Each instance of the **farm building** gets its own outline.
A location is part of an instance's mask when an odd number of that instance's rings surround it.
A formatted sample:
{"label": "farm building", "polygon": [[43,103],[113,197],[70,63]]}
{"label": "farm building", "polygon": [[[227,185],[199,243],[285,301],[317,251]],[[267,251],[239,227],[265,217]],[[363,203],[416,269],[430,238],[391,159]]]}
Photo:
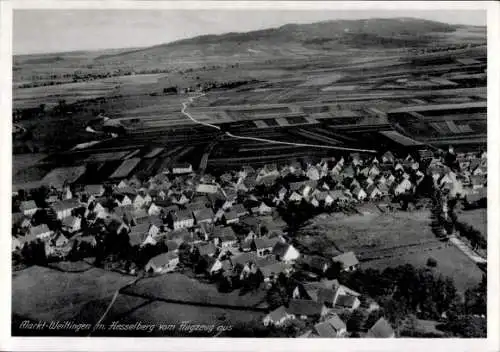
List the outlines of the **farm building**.
{"label": "farm building", "polygon": [[111,174],[110,178],[113,179],[117,179],[124,178],[128,177],[140,162],[142,160],[139,158],[131,158],[123,161],[121,165]]}

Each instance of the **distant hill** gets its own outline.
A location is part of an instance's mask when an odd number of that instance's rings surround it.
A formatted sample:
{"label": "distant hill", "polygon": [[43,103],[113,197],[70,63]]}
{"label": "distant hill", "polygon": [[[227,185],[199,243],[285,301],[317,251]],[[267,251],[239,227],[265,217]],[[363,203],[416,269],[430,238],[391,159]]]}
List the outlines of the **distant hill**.
{"label": "distant hill", "polygon": [[463,39],[486,42],[486,28],[458,25],[453,25],[427,20],[411,18],[386,18],[358,20],[336,20],[305,24],[287,24],[280,27],[241,33],[229,33],[218,35],[206,35],[143,48],[66,53],[20,56],[14,56],[14,66],[15,80],[28,80],[41,69],[59,67],[58,72],[70,73],[76,70],[99,72],[120,69],[140,71],[168,68],[172,70],[218,64],[229,64],[279,59],[309,58],[326,54],[341,53],[351,49],[369,49],[399,48],[431,45],[442,43],[463,42]]}

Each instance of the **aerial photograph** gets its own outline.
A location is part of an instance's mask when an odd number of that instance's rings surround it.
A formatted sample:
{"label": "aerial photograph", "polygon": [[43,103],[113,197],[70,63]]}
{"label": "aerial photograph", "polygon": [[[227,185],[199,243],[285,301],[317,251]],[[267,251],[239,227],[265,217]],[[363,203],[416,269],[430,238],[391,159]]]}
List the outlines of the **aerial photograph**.
{"label": "aerial photograph", "polygon": [[12,290],[11,330],[13,336],[96,337],[338,338],[487,338],[487,23],[485,10],[341,10],[272,9],[143,9],[15,9],[13,14],[12,65]]}

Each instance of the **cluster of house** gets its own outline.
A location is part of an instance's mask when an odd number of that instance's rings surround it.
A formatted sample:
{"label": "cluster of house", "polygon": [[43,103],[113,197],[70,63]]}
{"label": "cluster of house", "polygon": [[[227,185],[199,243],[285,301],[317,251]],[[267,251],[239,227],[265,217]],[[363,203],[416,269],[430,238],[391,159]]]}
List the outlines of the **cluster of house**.
{"label": "cluster of house", "polygon": [[[297,283],[294,288],[288,306],[281,306],[267,314],[262,321],[265,326],[273,325],[277,327],[282,327],[297,319],[303,320],[309,323],[310,328],[299,337],[317,338],[329,338],[346,337],[349,333],[345,322],[339,317],[339,313],[346,310],[351,312],[357,309],[362,309],[368,313],[380,309],[379,305],[373,300],[364,298],[361,294],[341,284],[336,280],[323,280],[319,282]],[[365,334],[366,337],[390,338],[395,336],[394,330],[384,318],[380,318]]]}
{"label": "cluster of house", "polygon": [[332,158],[324,159],[315,165],[310,164],[302,168],[300,163],[295,162],[275,172],[276,177],[290,174],[299,177],[306,177],[303,181],[289,183],[287,187],[283,186],[277,193],[272,200],[275,205],[283,204],[292,202],[297,203],[305,201],[316,207],[325,207],[360,202],[367,200],[378,200],[415,191],[416,186],[422,181],[425,175],[421,170],[418,162],[410,155],[403,159],[396,159],[394,155],[388,151],[378,158],[363,158],[357,153],[352,153],[346,161],[343,157],[338,160]]}

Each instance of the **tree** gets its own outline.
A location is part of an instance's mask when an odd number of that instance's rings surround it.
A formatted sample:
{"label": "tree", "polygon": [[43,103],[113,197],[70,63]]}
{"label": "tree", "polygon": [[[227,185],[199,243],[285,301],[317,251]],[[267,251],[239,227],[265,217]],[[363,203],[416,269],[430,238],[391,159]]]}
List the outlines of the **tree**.
{"label": "tree", "polygon": [[426,265],[429,267],[436,267],[437,265],[437,261],[433,258],[428,258]]}
{"label": "tree", "polygon": [[269,306],[269,310],[273,310],[283,305],[287,304],[286,300],[283,297],[281,291],[277,286],[274,286],[268,290],[266,296],[266,300]]}
{"label": "tree", "polygon": [[346,323],[347,329],[349,331],[361,331],[367,318],[366,314],[363,310],[359,309],[355,309],[352,313]]}

